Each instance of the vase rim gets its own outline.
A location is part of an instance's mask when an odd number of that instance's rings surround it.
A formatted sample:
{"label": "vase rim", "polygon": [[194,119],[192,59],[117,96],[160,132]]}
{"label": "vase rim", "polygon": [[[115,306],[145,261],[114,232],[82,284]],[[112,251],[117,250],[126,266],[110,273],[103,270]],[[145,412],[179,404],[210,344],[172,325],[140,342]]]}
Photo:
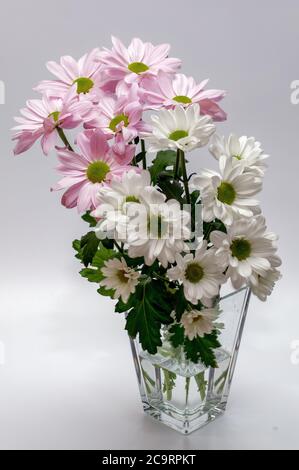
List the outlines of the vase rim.
{"label": "vase rim", "polygon": [[221,297],[220,297],[219,301],[225,300],[226,299],[236,294],[245,290],[250,291],[250,287],[246,286],[245,286],[243,287],[242,287],[238,289],[234,290],[231,292]]}

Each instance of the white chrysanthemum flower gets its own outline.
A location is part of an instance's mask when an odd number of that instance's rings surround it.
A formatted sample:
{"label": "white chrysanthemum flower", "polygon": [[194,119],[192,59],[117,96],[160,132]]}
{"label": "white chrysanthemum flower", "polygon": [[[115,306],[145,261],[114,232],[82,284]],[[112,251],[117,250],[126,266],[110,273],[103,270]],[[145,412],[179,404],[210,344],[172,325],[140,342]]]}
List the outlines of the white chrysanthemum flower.
{"label": "white chrysanthemum flower", "polygon": [[190,239],[190,215],[187,211],[181,210],[179,202],[173,199],[165,202],[165,196],[153,187],[146,187],[143,192],[142,203],[138,204],[132,202],[127,204],[127,214],[130,219],[127,226],[127,237],[126,241],[128,248],[128,253],[131,258],[144,257],[145,265],[152,265],[157,258],[161,263],[165,269],[169,263],[174,263],[176,254],[188,250],[185,240]]}
{"label": "white chrysanthemum flower", "polygon": [[198,147],[201,147],[207,144],[211,135],[215,132],[215,126],[213,123],[212,118],[206,115],[201,117],[200,112],[200,108],[198,104],[194,104],[185,109],[183,106],[177,106],[173,109],[169,110],[161,110],[155,115],[151,116],[152,124],[152,134],[144,133],[144,137],[148,140],[149,146],[148,151],[153,152],[169,149],[175,150],[179,149],[183,151],[190,151]]}
{"label": "white chrysanthemum flower", "polygon": [[203,220],[209,222],[217,218],[227,225],[231,225],[236,216],[251,217],[255,214],[259,203],[254,197],[262,188],[262,179],[250,173],[244,173],[242,165],[232,165],[232,160],[222,155],[219,160],[220,173],[210,170],[203,170],[199,175],[195,175],[192,179],[190,188],[199,189],[201,194],[201,201],[203,208]]}
{"label": "white chrysanthemum flower", "polygon": [[213,322],[218,316],[218,312],[214,309],[209,309],[205,308],[207,309],[185,311],[181,318],[181,323],[184,328],[185,337],[186,335],[190,341],[197,337],[202,337],[206,334],[210,334],[214,330],[215,326]]}
{"label": "white chrysanthemum flower", "polygon": [[[277,269],[273,268],[267,272],[265,276],[257,276],[252,277],[249,284],[254,295],[256,295],[261,301],[266,301],[268,296],[271,294],[277,281],[281,278],[281,273]],[[254,283],[253,281],[254,278]]]}
{"label": "white chrysanthemum flower", "polygon": [[239,137],[233,134],[231,134],[228,139],[215,135],[209,148],[212,155],[218,160],[224,155],[232,159],[232,163],[233,165],[237,164],[242,166],[245,172],[252,172],[257,174],[263,176],[266,168],[265,160],[270,156],[264,153],[261,147],[261,143],[257,141],[252,137],[243,136]]}
{"label": "white chrysanthemum flower", "polygon": [[104,187],[99,190],[97,198],[99,204],[105,203],[110,204],[117,208],[121,206],[126,202],[140,202],[145,187],[150,186],[151,184],[151,179],[149,171],[143,170],[138,172],[134,169],[131,169],[123,174],[120,180],[118,179],[113,179],[109,187]]}
{"label": "white chrysanthemum flower", "polygon": [[167,271],[168,278],[171,280],[177,280],[183,283],[184,293],[186,299],[196,305],[199,300],[205,305],[209,305],[209,300],[218,295],[220,286],[225,281],[225,276],[222,274],[226,266],[220,264],[220,259],[216,257],[214,248],[207,249],[207,242],[203,241],[198,249],[196,250],[195,255],[191,254],[187,254],[183,257],[179,253],[176,257],[176,265]]}
{"label": "white chrysanthemum flower", "polygon": [[219,256],[224,264],[228,265],[227,276],[231,278],[232,283],[235,288],[239,288],[247,281],[251,279],[254,281],[255,276],[265,277],[267,273],[272,267],[271,263],[280,263],[279,258],[275,256],[276,247],[274,243],[277,238],[273,233],[267,232],[264,217],[260,216],[249,219],[240,218],[228,229],[227,233],[217,231],[213,231],[210,235],[210,239],[216,249],[216,256]]}
{"label": "white chrysanthemum flower", "polygon": [[102,273],[105,277],[100,283],[100,285],[108,289],[115,289],[114,297],[115,299],[120,297],[125,304],[128,301],[130,294],[134,293],[140,277],[140,273],[136,271],[132,268],[128,267],[126,262],[124,258],[119,259],[115,258],[109,260],[105,262],[105,266],[101,269]]}
{"label": "white chrysanthemum flower", "polygon": [[127,203],[133,202],[138,203],[143,201],[143,195],[145,188],[151,185],[150,173],[146,170],[137,172],[133,169],[124,173],[120,180],[114,179],[109,186],[104,187],[99,190],[97,197],[98,207],[91,213],[95,218],[100,219],[95,230],[98,237],[109,235],[116,238],[118,240],[126,238],[126,227],[128,222],[128,218],[126,214]]}

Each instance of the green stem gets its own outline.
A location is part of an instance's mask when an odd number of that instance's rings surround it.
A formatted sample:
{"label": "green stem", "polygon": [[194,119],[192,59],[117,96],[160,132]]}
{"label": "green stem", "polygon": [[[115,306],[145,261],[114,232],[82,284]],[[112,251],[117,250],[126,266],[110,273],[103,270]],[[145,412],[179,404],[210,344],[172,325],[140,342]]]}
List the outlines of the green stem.
{"label": "green stem", "polygon": [[166,393],[166,398],[169,402],[172,398],[172,392],[175,386],[176,374],[167,370],[163,368],[162,369],[164,374],[164,378],[163,393]]}
{"label": "green stem", "polygon": [[219,386],[217,390],[218,393],[221,393],[223,390],[225,383],[228,371],[228,369],[226,369],[219,377],[215,382],[215,387]]}
{"label": "green stem", "polygon": [[146,154],[145,143],[143,139],[141,139],[141,143],[142,159],[143,169],[146,169],[147,168],[146,159]]}
{"label": "green stem", "polygon": [[69,150],[73,152],[74,151],[67,138],[62,128],[58,127],[56,127],[58,134],[64,144],[68,149]]}
{"label": "green stem", "polygon": [[186,377],[185,389],[186,391],[186,407],[188,403],[189,394],[190,386],[190,377]]}
{"label": "green stem", "polygon": [[117,240],[113,240],[114,244],[120,253],[123,253],[123,248],[115,241]]}
{"label": "green stem", "polygon": [[180,151],[181,150],[177,149],[177,153],[175,167],[174,175],[174,179],[177,180],[179,179],[179,174],[180,158]]}
{"label": "green stem", "polygon": [[188,180],[186,165],[185,155],[183,151],[181,150],[179,150],[180,154],[181,165],[182,169],[183,180],[185,191],[186,198],[187,204],[191,204],[191,200],[190,196]]}
{"label": "green stem", "polygon": [[165,281],[165,282],[169,283],[169,279],[162,276],[156,272],[155,271],[151,274],[154,274],[152,275],[160,279],[161,280]]}
{"label": "green stem", "polygon": [[146,389],[148,394],[152,393],[151,392],[150,384],[154,389],[155,383],[155,382],[144,369],[141,365],[141,368],[143,376]]}

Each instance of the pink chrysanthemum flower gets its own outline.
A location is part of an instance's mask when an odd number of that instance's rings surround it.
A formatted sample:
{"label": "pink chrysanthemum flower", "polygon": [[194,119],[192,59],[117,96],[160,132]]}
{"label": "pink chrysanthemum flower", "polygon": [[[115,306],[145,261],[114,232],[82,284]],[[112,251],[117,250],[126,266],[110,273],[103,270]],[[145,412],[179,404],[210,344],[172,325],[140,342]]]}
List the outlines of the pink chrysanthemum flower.
{"label": "pink chrysanthemum flower", "polygon": [[58,149],[58,158],[60,163],[57,168],[64,176],[52,190],[59,190],[68,188],[62,196],[62,204],[68,208],[73,208],[77,206],[79,212],[84,212],[91,209],[95,209],[97,202],[97,193],[101,187],[109,185],[113,178],[121,178],[122,174],[130,169],[131,166],[119,164],[115,159],[114,155],[107,142],[107,136],[99,129],[94,131],[87,131],[80,134],[77,139],[77,144],[81,153],[72,152],[66,149]]}
{"label": "pink chrysanthemum flower", "polygon": [[114,142],[112,146],[112,151],[114,159],[120,164],[122,165],[126,165],[131,163],[135,153],[136,146],[134,145],[128,145],[126,141],[123,138],[122,134],[120,133],[115,135],[115,137]]}
{"label": "pink chrysanthemum flower", "polygon": [[76,127],[81,124],[82,120],[90,109],[90,104],[86,102],[78,102],[75,89],[71,88],[64,99],[56,98],[55,99],[45,95],[40,99],[27,100],[26,107],[20,110],[22,117],[15,117],[15,121],[19,124],[11,129],[16,132],[12,139],[17,141],[14,151],[15,155],[25,152],[41,137],[41,144],[44,154],[48,155],[49,151],[56,145],[58,136],[57,128],[66,129],[71,129]]}
{"label": "pink chrysanthemum flower", "polygon": [[170,47],[167,43],[156,46],[148,42],[144,43],[138,38],[134,38],[127,49],[120,40],[112,36],[112,42],[113,46],[112,50],[105,48],[100,52],[99,57],[100,63],[104,64],[103,70],[110,79],[115,80],[125,80],[126,83],[138,82],[146,76],[151,75],[157,75],[158,71],[163,71],[167,73],[173,73],[177,71],[181,64],[181,60],[174,58],[169,58],[168,55]]}
{"label": "pink chrysanthemum flower", "polygon": [[94,107],[89,118],[86,123],[86,128],[99,128],[111,138],[115,135],[121,134],[125,142],[130,142],[141,132],[145,132],[150,131],[150,128],[142,119],[143,108],[139,100],[138,93],[138,86],[134,84],[130,88],[127,95],[115,96],[107,96],[102,99],[99,104]]}
{"label": "pink chrysanthemum flower", "polygon": [[176,74],[173,76],[159,71],[157,78],[147,77],[142,81],[142,92],[143,98],[149,107],[158,108],[162,107],[173,108],[179,104],[186,107],[192,104],[196,103],[200,104],[200,110],[202,115],[208,115],[212,117],[214,121],[222,121],[226,119],[227,115],[220,107],[218,103],[227,93],[222,90],[212,89],[204,90],[209,80],[205,80],[197,85],[194,79],[183,74]]}
{"label": "pink chrysanthemum flower", "polygon": [[74,84],[76,85],[77,92],[80,97],[86,97],[93,101],[97,101],[102,95],[100,88],[104,82],[101,72],[101,64],[96,59],[99,53],[99,49],[95,48],[89,53],[84,55],[77,61],[70,56],[62,56],[59,63],[50,60],[46,65],[49,71],[57,77],[57,80],[45,80],[40,82],[35,88],[35,90],[43,93],[46,92],[52,96],[59,97],[63,97],[70,87]]}

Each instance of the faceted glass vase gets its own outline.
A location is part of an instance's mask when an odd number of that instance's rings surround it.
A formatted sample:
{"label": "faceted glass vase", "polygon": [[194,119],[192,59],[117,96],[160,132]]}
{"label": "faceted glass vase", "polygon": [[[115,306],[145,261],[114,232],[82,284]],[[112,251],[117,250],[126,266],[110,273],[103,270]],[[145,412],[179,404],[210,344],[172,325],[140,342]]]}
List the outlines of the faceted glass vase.
{"label": "faceted glass vase", "polygon": [[215,419],[224,413],[226,407],[240,344],[250,298],[250,288],[243,288],[220,298],[219,303],[220,314],[219,321],[222,325],[221,332],[218,338],[221,345],[215,352],[218,368],[207,368],[201,363],[196,364],[186,359],[184,353],[171,354],[169,346],[163,344],[156,355],[151,355],[147,352],[142,350],[141,346],[137,340],[130,339],[134,363],[136,370],[141,398],[145,413],[157,420],[184,434],[189,434]]}

